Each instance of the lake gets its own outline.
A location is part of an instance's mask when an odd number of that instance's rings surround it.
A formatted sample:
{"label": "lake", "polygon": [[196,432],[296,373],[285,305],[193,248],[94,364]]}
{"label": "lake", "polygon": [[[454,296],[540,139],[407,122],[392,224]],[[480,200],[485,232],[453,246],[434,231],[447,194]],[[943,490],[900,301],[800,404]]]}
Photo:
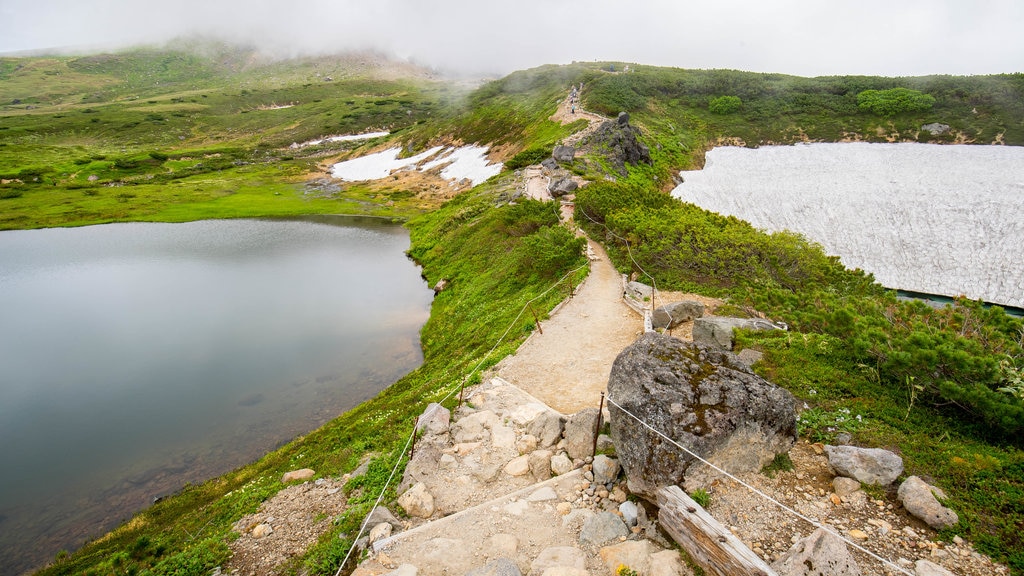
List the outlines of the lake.
{"label": "lake", "polygon": [[408,234],[402,227],[370,219],[324,217],[305,221],[233,220],[170,224],[128,223],[79,228],[0,232],[0,462],[0,573],[12,574],[40,565],[62,549],[71,550],[112,528],[156,498],[236,468],[340,415],[420,365],[419,330],[428,317],[432,294],[407,256]]}
{"label": "lake", "polygon": [[877,281],[886,287],[930,294],[967,297],[1024,308],[1024,147],[957,145],[846,143],[829,143],[757,148],[722,147],[708,151],[704,170],[682,172],[684,182],[673,191],[674,196],[720,214],[737,216],[766,231],[793,230],[822,245],[828,254],[837,255],[848,268],[860,268],[873,273]]}

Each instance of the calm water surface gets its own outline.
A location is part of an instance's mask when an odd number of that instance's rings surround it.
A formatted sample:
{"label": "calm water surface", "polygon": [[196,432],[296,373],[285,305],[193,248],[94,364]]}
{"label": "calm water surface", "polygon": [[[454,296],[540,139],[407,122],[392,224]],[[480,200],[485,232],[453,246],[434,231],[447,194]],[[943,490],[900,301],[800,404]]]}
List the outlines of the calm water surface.
{"label": "calm water surface", "polygon": [[371,396],[421,363],[418,332],[427,317],[432,294],[404,254],[409,237],[403,228],[364,220],[334,219],[349,226],[306,221],[211,221],[182,224],[120,224],[71,229],[0,232],[0,462],[0,574],[16,573],[47,561],[60,549],[71,549],[111,528],[158,497],[247,463],[283,442],[311,430]]}

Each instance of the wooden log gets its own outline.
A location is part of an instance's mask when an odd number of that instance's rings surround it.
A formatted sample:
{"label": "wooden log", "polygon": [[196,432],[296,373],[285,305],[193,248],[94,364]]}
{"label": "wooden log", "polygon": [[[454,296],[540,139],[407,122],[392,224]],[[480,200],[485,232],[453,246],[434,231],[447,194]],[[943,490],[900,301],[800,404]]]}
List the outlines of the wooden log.
{"label": "wooden log", "polygon": [[707,572],[719,576],[778,576],[769,566],[677,486],[671,486],[658,491],[659,521],[668,534],[689,554],[691,558]]}

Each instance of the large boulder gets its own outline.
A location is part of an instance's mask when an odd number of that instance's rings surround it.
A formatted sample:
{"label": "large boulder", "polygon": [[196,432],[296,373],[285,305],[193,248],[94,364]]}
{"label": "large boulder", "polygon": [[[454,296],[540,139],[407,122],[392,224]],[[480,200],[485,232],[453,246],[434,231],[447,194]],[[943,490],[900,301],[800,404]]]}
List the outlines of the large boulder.
{"label": "large boulder", "polygon": [[560,163],[569,163],[573,162],[576,149],[572,146],[566,146],[560,145],[554,147],[552,154],[554,160]]}
{"label": "large boulder", "polygon": [[672,329],[685,322],[694,320],[703,316],[705,307],[701,302],[687,300],[668,304],[656,308],[652,317],[652,324],[655,329]]}
{"label": "large boulder", "polygon": [[757,471],[794,445],[796,438],[795,400],[789,392],[765,380],[737,361],[734,355],[656,333],[647,333],[619,354],[613,365],[608,385],[611,432],[631,492],[655,502],[657,489],[683,483],[688,491],[705,486],[719,474],[636,421],[634,416],[696,454],[731,473]]}
{"label": "large boulder", "polygon": [[710,316],[695,319],[693,329],[693,341],[702,344],[724,350],[732,350],[734,346],[734,332],[736,328],[752,330],[777,330],[783,328],[770,321],[762,319]]}
{"label": "large boulder", "polygon": [[874,448],[863,448],[852,446],[834,446],[828,445],[824,448],[828,457],[829,463],[838,475],[854,479],[864,484],[886,486],[894,482],[903,471],[903,461],[898,455],[886,450]]}
{"label": "large boulder", "polygon": [[590,136],[585,140],[585,144],[590,145],[596,151],[604,155],[617,172],[623,176],[627,176],[626,164],[652,164],[649,148],[639,140],[641,135],[640,131],[629,124],[629,118],[628,114],[619,116],[616,120],[606,121]]}
{"label": "large boulder", "polygon": [[564,196],[573,192],[578,188],[578,183],[570,177],[564,177],[556,180],[552,180],[547,189],[550,194],[554,197],[559,197]]}
{"label": "large boulder", "polygon": [[862,571],[842,540],[833,534],[820,528],[806,538],[799,541],[771,565],[779,576],[860,576]]}
{"label": "large boulder", "polygon": [[624,295],[625,295],[637,300],[648,300],[653,297],[653,288],[649,285],[634,281],[626,283]]}
{"label": "large boulder", "polygon": [[910,476],[898,487],[897,496],[907,512],[924,522],[934,529],[939,530],[956,525],[959,521],[958,515],[952,510],[945,507],[939,502],[938,498],[946,499],[945,494],[938,488],[931,486],[916,476]]}

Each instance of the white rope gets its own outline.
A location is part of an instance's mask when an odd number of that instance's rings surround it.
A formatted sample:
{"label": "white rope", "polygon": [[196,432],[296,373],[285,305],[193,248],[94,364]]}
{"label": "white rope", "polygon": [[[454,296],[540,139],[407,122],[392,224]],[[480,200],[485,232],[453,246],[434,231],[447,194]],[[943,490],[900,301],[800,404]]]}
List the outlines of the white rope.
{"label": "white rope", "polygon": [[837,537],[849,545],[886,565],[890,566],[900,572],[909,576],[915,576],[913,573],[878,555],[852,541],[828,527],[798,512],[748,484],[708,461],[651,426],[621,406],[609,396],[606,400],[626,414],[662,438],[711,468],[793,515],[830,534]]}

